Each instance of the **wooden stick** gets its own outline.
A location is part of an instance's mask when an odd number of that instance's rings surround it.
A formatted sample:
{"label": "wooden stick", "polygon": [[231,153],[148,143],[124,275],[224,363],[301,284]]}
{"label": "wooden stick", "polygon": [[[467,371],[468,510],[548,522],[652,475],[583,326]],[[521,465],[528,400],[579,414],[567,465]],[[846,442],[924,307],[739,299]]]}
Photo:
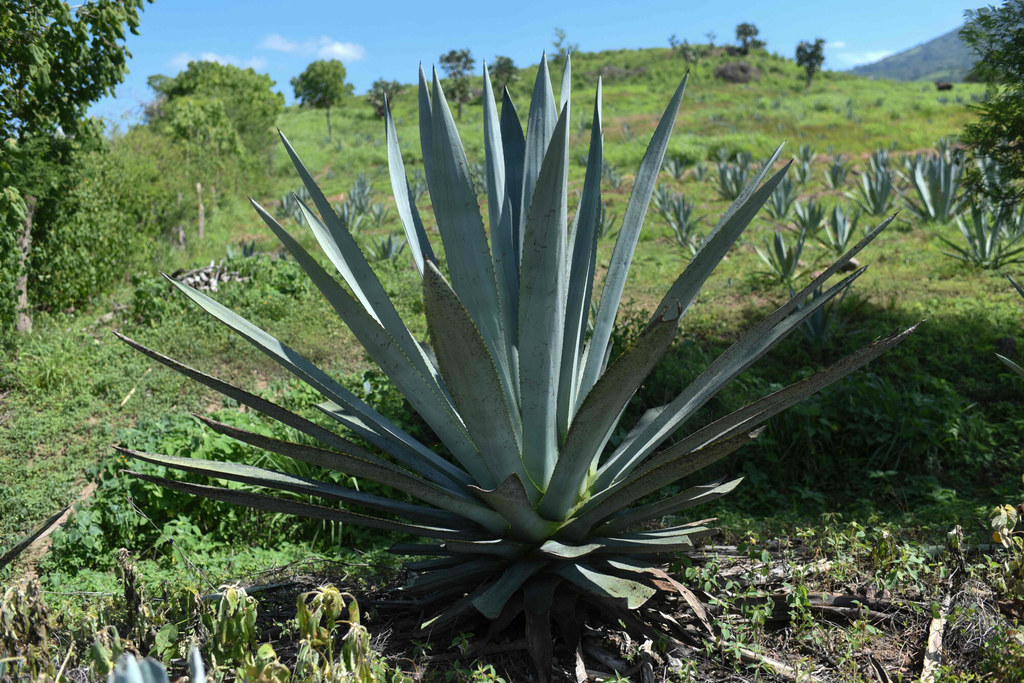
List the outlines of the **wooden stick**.
{"label": "wooden stick", "polygon": [[943,598],[940,608],[939,616],[931,620],[924,662],[920,679],[921,683],[934,683],[936,674],[942,662],[942,643],[944,630],[952,599],[952,594],[948,594]]}

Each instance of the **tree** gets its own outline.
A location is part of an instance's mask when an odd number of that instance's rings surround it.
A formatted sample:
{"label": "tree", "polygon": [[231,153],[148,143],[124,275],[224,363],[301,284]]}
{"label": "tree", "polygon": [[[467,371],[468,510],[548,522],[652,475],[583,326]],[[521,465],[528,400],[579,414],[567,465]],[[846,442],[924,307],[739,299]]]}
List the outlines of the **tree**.
{"label": "tree", "polygon": [[226,115],[237,132],[247,150],[253,155],[253,160],[270,156],[276,141],[273,131],[275,123],[284,106],[284,96],[272,90],[275,82],[269,75],[256,73],[252,68],[243,69],[230,65],[207,61],[195,61],[189,63],[186,69],[174,77],[155,75],[148,78],[148,84],[163,99],[150,110],[157,120],[165,115],[165,105],[183,97],[194,97],[221,100]]}
{"label": "tree", "polygon": [[490,67],[490,74],[499,88],[508,86],[519,78],[519,71],[510,57],[504,56],[496,56],[494,61]]}
{"label": "tree", "polygon": [[988,85],[985,101],[970,107],[978,114],[978,120],[965,126],[961,139],[972,151],[979,164],[966,170],[965,183],[968,190],[980,193],[998,204],[1007,205],[1024,200],[1024,146],[1021,142],[1024,138],[1024,0],[1009,0],[1000,7],[991,6],[965,12],[966,23],[959,33],[962,39],[979,57],[971,73]]}
{"label": "tree", "polygon": [[796,48],[796,64],[804,68],[807,76],[806,87],[809,88],[814,76],[820,69],[824,61],[824,39],[818,38],[812,43],[805,41],[801,41]]}
{"label": "tree", "polygon": [[764,41],[759,40],[755,37],[760,33],[758,29],[754,24],[744,22],[736,26],[736,35],[737,39],[740,43],[740,50],[742,54],[748,54],[750,50],[763,48],[765,44]]}
{"label": "tree", "polygon": [[461,120],[462,105],[469,100],[470,91],[468,77],[475,63],[474,59],[468,49],[452,50],[445,54],[441,55],[439,61],[448,78],[446,86],[448,97],[457,103],[457,116]]}
{"label": "tree", "polygon": [[319,60],[309,64],[301,74],[291,80],[295,95],[302,105],[326,111],[328,139],[333,139],[330,119],[330,110],[353,92],[353,85],[345,83],[346,69],[340,60]]}
{"label": "tree", "polygon": [[378,79],[373,83],[369,92],[366,98],[367,102],[373,106],[375,114],[378,118],[384,118],[386,111],[386,107],[392,103],[395,97],[403,91],[404,86],[396,81],[388,81],[384,79]]}
{"label": "tree", "polygon": [[[0,226],[6,237],[16,233],[16,240],[0,239],[0,264],[17,263],[14,292],[7,291],[8,278],[0,278],[0,298],[18,298],[16,329],[29,330],[32,324],[28,315],[31,254],[50,226],[39,218],[36,212],[64,199],[70,176],[62,171],[74,164],[78,151],[99,145],[99,127],[85,116],[89,105],[123,81],[129,54],[124,46],[125,28],[136,34],[143,0],[95,0],[73,7],[59,0],[5,0],[0,6],[0,54],[4,57],[0,70],[0,139],[4,140],[0,160],[0,191],[3,195]],[[9,326],[12,322],[0,313],[0,329]]]}
{"label": "tree", "polygon": [[550,58],[559,62],[564,62],[569,54],[574,53],[579,51],[579,45],[576,43],[568,43],[566,39],[567,34],[563,28],[555,27],[554,31],[555,37],[553,45],[555,52]]}

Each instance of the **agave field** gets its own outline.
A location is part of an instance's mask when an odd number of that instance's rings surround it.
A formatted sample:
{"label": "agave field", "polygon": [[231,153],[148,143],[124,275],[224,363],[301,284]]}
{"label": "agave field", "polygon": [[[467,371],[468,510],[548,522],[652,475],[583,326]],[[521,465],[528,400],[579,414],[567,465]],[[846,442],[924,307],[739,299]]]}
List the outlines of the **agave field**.
{"label": "agave field", "polygon": [[659,680],[944,681],[1016,680],[1024,671],[1024,644],[1018,631],[1024,583],[1024,538],[1018,530],[1024,424],[1019,352],[1024,314],[1024,207],[992,206],[960,188],[966,158],[954,139],[983,90],[969,84],[939,95],[931,84],[874,82],[825,72],[806,90],[799,68],[781,57],[754,53],[761,80],[729,85],[711,76],[730,56],[713,53],[689,66],[672,50],[589,53],[523,70],[511,88],[497,92],[484,69],[477,98],[456,121],[437,76],[424,68],[379,120],[353,104],[339,113],[332,142],[315,112],[286,110],[268,197],[222,199],[205,235],[81,311],[39,312],[35,331],[5,352],[0,391],[0,509],[0,679],[342,681]]}

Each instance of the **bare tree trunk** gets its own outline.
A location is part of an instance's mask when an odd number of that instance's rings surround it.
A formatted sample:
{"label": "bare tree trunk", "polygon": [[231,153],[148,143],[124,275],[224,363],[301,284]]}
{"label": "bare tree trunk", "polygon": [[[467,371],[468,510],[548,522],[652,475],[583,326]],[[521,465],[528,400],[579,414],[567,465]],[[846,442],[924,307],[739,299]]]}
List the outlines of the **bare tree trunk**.
{"label": "bare tree trunk", "polygon": [[202,198],[202,187],[201,182],[197,182],[196,187],[198,202],[198,239],[203,240],[205,236],[205,210]]}
{"label": "bare tree trunk", "polygon": [[326,114],[328,133],[328,137],[329,141],[332,141],[332,130],[330,116],[330,107],[326,107]]}
{"label": "bare tree trunk", "polygon": [[178,245],[180,250],[184,251],[186,247],[186,239],[184,225],[181,214],[182,194],[179,190],[177,194],[178,220],[178,224],[177,228],[178,234]]}
{"label": "bare tree trunk", "polygon": [[32,196],[25,196],[25,202],[26,208],[22,234],[18,237],[19,257],[19,272],[16,280],[17,302],[16,331],[20,333],[25,332],[30,332],[32,328],[27,295],[28,273],[28,257],[31,246],[31,232],[34,214],[37,203],[37,198]]}

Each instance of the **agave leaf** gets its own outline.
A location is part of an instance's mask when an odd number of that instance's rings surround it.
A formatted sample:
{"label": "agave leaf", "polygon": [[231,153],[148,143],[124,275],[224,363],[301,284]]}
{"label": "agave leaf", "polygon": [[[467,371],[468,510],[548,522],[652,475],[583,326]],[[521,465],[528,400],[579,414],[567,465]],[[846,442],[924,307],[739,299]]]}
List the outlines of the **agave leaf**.
{"label": "agave leaf", "polygon": [[782,180],[792,162],[788,164],[760,188],[753,183],[759,183],[762,177],[781,152],[781,145],[759,174],[743,193],[737,198],[724,217],[710,234],[703,246],[676,280],[663,298],[652,319],[680,307],[685,314],[709,276]]}
{"label": "agave leaf", "polygon": [[[155,351],[115,331],[114,335],[133,348],[166,366],[212,389],[319,441],[325,445],[340,449],[346,449],[351,443],[332,432],[272,402],[194,369]],[[425,468],[422,474],[429,478],[433,475],[441,480],[434,483],[460,488],[472,480],[463,472],[455,479],[439,474],[431,468]],[[448,467],[453,467],[448,461],[443,461]],[[455,473],[461,472],[456,468]]]}
{"label": "agave leaf", "polygon": [[201,292],[168,277],[171,283],[201,307],[320,393],[359,418],[359,420],[347,422],[365,438],[381,440],[386,444],[393,444],[398,452],[408,454],[414,452],[425,456],[429,450],[349,391],[335,381],[300,354],[250,322]]}
{"label": "agave leaf", "polygon": [[[427,572],[437,576],[436,570],[443,569],[448,569],[465,565],[467,562],[464,558],[452,555],[425,560],[404,563],[404,567],[408,570],[414,572]],[[415,581],[420,577],[416,577],[411,581]],[[388,552],[394,552],[393,548]],[[493,565],[492,561],[487,562]]]}
{"label": "agave leaf", "polygon": [[713,501],[733,491],[744,478],[741,477],[728,482],[697,486],[663,500],[652,503],[630,510],[624,514],[615,517],[610,521],[600,526],[595,532],[601,535],[611,535],[645,521],[663,517],[691,507]]}
{"label": "agave leaf", "polygon": [[531,427],[523,433],[523,459],[528,473],[539,488],[545,488],[557,457],[557,391],[560,366],[565,305],[565,293],[568,149],[567,110],[563,110],[554,132],[549,150],[537,180],[537,190],[526,222],[521,265],[521,292],[519,318],[519,368],[523,423]]}
{"label": "agave leaf", "polygon": [[[459,494],[464,493],[464,486],[474,481],[469,475],[431,451],[425,446],[403,432],[391,433],[368,421],[361,415],[332,401],[326,401],[314,406],[320,411],[350,429],[375,446],[388,454],[397,462],[407,468]],[[440,474],[446,471],[441,465],[434,465],[438,461],[462,474],[450,485],[451,479],[445,478]]]}
{"label": "agave leaf", "polygon": [[525,480],[526,474],[520,454],[520,437],[522,429],[518,413],[510,410],[493,360],[482,337],[457,296],[433,263],[428,262],[424,280],[424,303],[431,339],[457,408],[478,450],[477,459],[486,464],[487,478],[477,477],[480,486],[492,486],[511,474],[518,474]]}
{"label": "agave leaf", "polygon": [[242,483],[332,499],[355,504],[433,525],[442,525],[447,528],[471,530],[464,517],[453,513],[399,501],[382,496],[365,493],[327,482],[287,474],[240,463],[215,461],[196,458],[148,453],[115,446],[117,451],[136,459],[179,470]]}
{"label": "agave leaf", "polygon": [[498,557],[510,560],[515,559],[523,554],[529,546],[523,543],[505,538],[471,541],[456,540],[446,541],[444,545],[445,549],[453,553],[467,555],[484,555]]}
{"label": "agave leaf", "polygon": [[600,572],[583,564],[561,564],[554,572],[579,588],[600,598],[616,600],[624,600],[629,609],[636,609],[640,607],[656,593],[655,589],[636,581]]}
{"label": "agave leaf", "polygon": [[625,282],[646,213],[657,179],[687,83],[688,75],[683,78],[666,109],[647,148],[635,180],[605,278],[593,332],[591,337],[579,393],[580,398],[585,396],[593,386],[601,373]]}
{"label": "agave leaf", "polygon": [[[436,629],[458,618],[473,608],[473,601],[490,587],[493,581],[479,586],[473,591],[464,597],[456,601],[442,613],[424,622],[420,626],[420,630],[425,632]],[[459,593],[464,592],[460,588]]]}
{"label": "agave leaf", "polygon": [[438,556],[453,557],[454,555],[445,549],[443,543],[396,543],[389,547],[388,552],[397,555],[422,556]]}
{"label": "agave leaf", "polygon": [[[516,344],[518,305],[518,239],[513,228],[510,200],[506,183],[506,167],[499,120],[489,73],[484,62],[484,95],[484,135],[486,166],[486,174],[491,247],[505,337],[505,350],[511,354]],[[514,360],[509,356],[509,367],[515,369]]]}
{"label": "agave leaf", "polygon": [[629,479],[601,492],[582,505],[583,513],[575,517],[559,531],[559,538],[577,542],[587,537],[591,529],[604,520],[644,496],[672,483],[725,457],[754,439],[761,433],[757,430],[719,441],[687,454],[686,458],[677,458]]}
{"label": "agave leaf", "polygon": [[558,424],[560,441],[564,439],[578,404],[577,392],[591,302],[596,265],[598,233],[601,209],[601,171],[603,163],[603,135],[601,110],[602,86],[599,78],[596,92],[587,165],[582,194],[575,218],[575,226],[570,238],[569,254],[571,259],[566,304],[565,325],[558,400]]}
{"label": "agave leaf", "polygon": [[546,561],[533,559],[526,559],[515,562],[506,569],[498,580],[491,583],[487,589],[473,599],[472,604],[488,619],[496,619],[514,593],[532,576],[546,565]]}
{"label": "agave leaf", "polygon": [[523,166],[520,220],[520,249],[525,235],[527,221],[530,214],[533,197],[548,146],[557,124],[558,112],[556,108],[545,53],[542,57],[535,81],[527,123]]}
{"label": "agave leaf", "polygon": [[745,333],[741,338],[715,360],[653,421],[636,437],[620,446],[602,467],[593,488],[601,490],[624,477],[701,405],[729,381],[770,349],[812,312],[843,291],[863,272],[862,268],[798,310],[799,304],[817,290],[879,234],[894,219],[895,214],[878,226],[810,283],[771,314]]}
{"label": "agave leaf", "polygon": [[396,130],[389,103],[385,100],[385,126],[389,172],[397,212],[402,222],[413,259],[417,269],[422,276],[424,268],[424,259],[435,261],[436,259],[417,209],[405,171]]}
{"label": "agave leaf", "polygon": [[603,551],[616,554],[655,555],[672,554],[691,551],[695,546],[696,541],[719,533],[719,529],[703,527],[692,527],[668,533],[656,534],[638,534],[609,538],[595,538],[595,542],[600,542]]}
{"label": "agave leaf", "polygon": [[422,63],[419,64],[418,81],[419,133],[424,169],[424,173],[427,183],[430,196],[434,196],[436,182],[435,178],[436,170],[434,166],[432,108],[428,84]]}
{"label": "agave leaf", "polygon": [[416,576],[407,585],[400,588],[401,593],[408,595],[420,595],[451,586],[466,585],[466,581],[494,572],[496,565],[496,560],[489,558],[482,558],[470,560],[463,558],[444,558],[456,560],[459,564],[445,569],[443,572],[433,572]]}
{"label": "agave leaf", "polygon": [[855,351],[834,364],[810,377],[766,396],[710,424],[688,436],[661,452],[638,469],[637,474],[643,474],[657,466],[714,442],[731,437],[742,431],[748,431],[791,406],[799,402],[844,376],[858,369],[901,342],[917,328],[916,324],[903,332],[897,333]]}
{"label": "agave leaf", "polygon": [[564,559],[573,559],[587,555],[601,548],[600,544],[593,543],[581,545],[568,545],[552,539],[547,541],[540,547],[539,552],[544,555],[555,558]]}
{"label": "agave leaf", "polygon": [[534,509],[528,491],[518,474],[511,474],[495,489],[489,491],[470,486],[487,505],[497,511],[509,522],[511,535],[516,538],[533,542],[539,542],[551,536],[559,525],[555,522],[542,519]]}
{"label": "agave leaf", "polygon": [[549,519],[564,520],[569,512],[576,504],[590,466],[601,453],[619,415],[642,382],[670,345],[678,328],[679,317],[658,320],[643,332],[636,342],[613,363],[590,392],[580,408],[563,446],[548,488],[539,508],[540,514]]}
{"label": "agave leaf", "polygon": [[[525,154],[525,138],[516,108],[509,94],[507,86],[503,89],[500,126],[505,166],[505,175],[512,230],[512,244],[515,255],[514,264],[516,271],[516,283],[518,283],[519,261],[521,239],[523,182],[523,169]],[[519,309],[517,304],[511,310],[516,313]]]}
{"label": "agave leaf", "polygon": [[736,376],[751,365],[800,324],[803,320],[847,288],[863,269],[849,276],[822,294],[807,305],[771,327],[758,328],[764,321],[747,332],[725,352],[718,357],[643,429],[624,441],[601,467],[591,490],[599,491],[624,478],[666,438]]}
{"label": "agave leaf", "polygon": [[348,523],[369,528],[412,534],[429,538],[448,539],[464,535],[464,531],[398,522],[342,510],[329,508],[293,500],[287,500],[233,489],[183,482],[132,471],[125,471],[127,475],[174,490],[209,499],[276,513],[283,513],[315,519]]}
{"label": "agave leaf", "polygon": [[452,285],[483,337],[497,366],[509,405],[516,406],[516,395],[513,390],[500,308],[492,259],[463,147],[436,73],[432,83],[434,110],[432,131],[434,160],[438,176],[436,188],[431,188],[431,197],[448,264]]}
{"label": "agave leaf", "polygon": [[653,576],[672,587],[687,603],[694,612],[704,627],[709,633],[714,634],[715,632],[703,603],[691,590],[674,579],[661,568],[651,566],[647,563],[623,557],[624,558],[607,558],[608,565],[616,569]]}
{"label": "agave leaf", "polygon": [[16,543],[0,556],[0,569],[2,569],[13,561],[27,548],[41,536],[55,526],[60,519],[70,509],[66,507],[56,513],[46,520],[38,527]]}
{"label": "agave leaf", "polygon": [[333,208],[282,132],[280,137],[302,181],[320,214],[320,219],[316,218],[300,200],[298,204],[315,236],[328,258],[342,276],[360,302],[378,322],[392,333],[403,350],[411,358],[418,358],[420,353],[415,341],[405,326],[391,300],[366,260],[356,241],[338,217]]}
{"label": "agave leaf", "polygon": [[[253,201],[259,214],[282,242],[374,360],[396,384],[413,407],[433,429],[462,465],[479,481],[488,474],[448,395],[442,391],[427,367],[427,361],[417,344],[414,357],[419,363],[404,354],[398,341],[346,291],[268,214]],[[444,470],[443,460],[435,455],[430,461],[433,466]],[[315,222],[316,218],[304,210],[308,222]]]}
{"label": "agave leaf", "polygon": [[435,484],[431,483],[388,463],[372,462],[361,456],[366,452],[356,446],[348,453],[328,451],[310,446],[280,440],[233,427],[198,415],[197,418],[216,431],[248,444],[315,465],[344,472],[351,476],[367,478],[406,493],[436,507],[454,512],[476,522],[493,533],[504,531],[507,527],[505,520],[496,513]]}
{"label": "agave leaf", "polygon": [[571,54],[567,53],[563,68],[560,91],[559,111],[571,103]]}

